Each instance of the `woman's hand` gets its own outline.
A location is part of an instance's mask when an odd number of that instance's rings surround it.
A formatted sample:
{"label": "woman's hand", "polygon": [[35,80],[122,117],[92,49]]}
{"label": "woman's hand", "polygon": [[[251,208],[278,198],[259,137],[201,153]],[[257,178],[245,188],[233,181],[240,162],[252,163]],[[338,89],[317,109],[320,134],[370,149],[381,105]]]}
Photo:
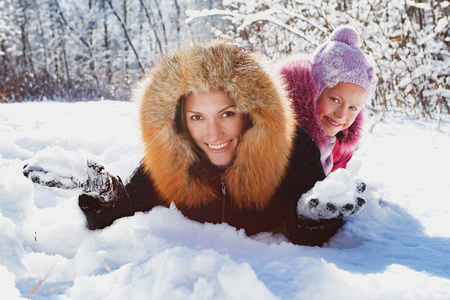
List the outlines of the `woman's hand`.
{"label": "woman's hand", "polygon": [[321,182],[317,182],[315,186],[301,197],[298,202],[297,208],[297,212],[301,218],[307,218],[315,220],[339,218],[345,217],[358,212],[363,209],[367,202],[361,195],[365,189],[365,184],[361,182],[357,183],[352,179],[346,170],[341,169],[333,172]]}
{"label": "woman's hand", "polygon": [[82,185],[79,179],[72,176],[68,176],[56,174],[51,171],[43,169],[40,165],[32,165],[28,164],[24,166],[23,171],[24,176],[30,179],[34,183],[44,186],[54,188],[58,188],[62,189],[69,190],[81,189]]}
{"label": "woman's hand", "polygon": [[66,151],[60,148],[49,148],[37,153],[30,163],[24,166],[23,171],[24,176],[28,178],[34,183],[47,187],[69,190],[76,190],[80,193],[86,194],[93,197],[102,203],[114,203],[117,199],[116,195],[118,190],[122,190],[123,185],[119,177],[111,175],[102,165],[90,159],[86,159],[83,155],[77,152],[70,151]]}

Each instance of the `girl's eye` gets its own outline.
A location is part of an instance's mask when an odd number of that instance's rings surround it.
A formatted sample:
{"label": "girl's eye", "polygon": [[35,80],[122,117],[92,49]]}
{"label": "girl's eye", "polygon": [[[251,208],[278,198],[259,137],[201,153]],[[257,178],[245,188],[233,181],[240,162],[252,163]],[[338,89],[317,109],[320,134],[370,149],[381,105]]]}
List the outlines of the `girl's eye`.
{"label": "girl's eye", "polygon": [[354,111],[358,110],[356,109],[358,108],[354,106],[350,106],[349,108]]}
{"label": "girl's eye", "polygon": [[335,98],[331,98],[331,100],[335,103],[339,103],[339,100]]}
{"label": "girl's eye", "polygon": [[203,118],[199,115],[192,115],[190,118],[190,119],[195,120],[200,120]]}

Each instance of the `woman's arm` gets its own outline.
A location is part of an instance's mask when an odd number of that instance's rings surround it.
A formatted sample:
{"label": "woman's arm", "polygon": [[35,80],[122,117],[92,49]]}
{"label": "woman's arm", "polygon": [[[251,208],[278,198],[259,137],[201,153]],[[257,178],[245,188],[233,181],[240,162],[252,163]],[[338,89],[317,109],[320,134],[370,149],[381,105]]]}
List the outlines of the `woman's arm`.
{"label": "woman's arm", "polygon": [[280,191],[288,209],[287,230],[291,241],[296,244],[315,246],[320,246],[336,233],[343,224],[342,218],[316,220],[305,218],[301,218],[297,212],[298,201],[304,193],[308,192],[317,182],[325,179],[325,175],[320,160],[320,150],[310,135],[302,128],[298,128],[294,147],[291,160],[291,164]]}
{"label": "woman's arm", "polygon": [[101,199],[85,194],[79,195],[79,205],[86,217],[89,229],[93,230],[103,228],[112,224],[114,220],[132,215],[138,211],[148,211],[158,204],[158,196],[154,189],[152,182],[144,173],[140,165],[132,174],[129,179],[129,182],[124,185],[118,176],[113,182],[110,192],[114,197],[109,203],[103,203]]}

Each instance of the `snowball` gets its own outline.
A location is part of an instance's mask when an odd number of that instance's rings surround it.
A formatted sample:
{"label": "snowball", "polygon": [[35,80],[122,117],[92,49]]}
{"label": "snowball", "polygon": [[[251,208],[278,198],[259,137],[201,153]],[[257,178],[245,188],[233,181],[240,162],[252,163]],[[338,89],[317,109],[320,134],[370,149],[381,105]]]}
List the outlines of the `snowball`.
{"label": "snowball", "polygon": [[[300,198],[297,207],[297,213],[301,216],[316,220],[321,219],[328,219],[335,218],[339,216],[347,216],[354,210],[347,207],[357,207],[357,197],[356,184],[346,169],[338,169],[330,174],[325,180],[316,183],[314,187]],[[330,209],[331,204],[334,209]]]}
{"label": "snowball", "polygon": [[315,197],[324,201],[330,202],[339,205],[345,205],[346,203],[353,202],[353,198],[356,192],[356,184],[352,178],[347,170],[343,169],[338,169],[330,174],[326,179],[320,182],[317,182],[312,191]]}

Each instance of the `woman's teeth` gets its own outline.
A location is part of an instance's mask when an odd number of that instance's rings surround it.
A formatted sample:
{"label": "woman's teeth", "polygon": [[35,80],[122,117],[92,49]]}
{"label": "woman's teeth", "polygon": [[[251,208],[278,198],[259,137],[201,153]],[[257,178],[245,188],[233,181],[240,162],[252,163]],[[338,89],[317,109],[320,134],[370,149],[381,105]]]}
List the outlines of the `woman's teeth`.
{"label": "woman's teeth", "polygon": [[232,142],[230,141],[227,142],[219,145],[212,145],[208,144],[208,147],[211,149],[215,150],[219,150],[224,148],[230,144]]}

